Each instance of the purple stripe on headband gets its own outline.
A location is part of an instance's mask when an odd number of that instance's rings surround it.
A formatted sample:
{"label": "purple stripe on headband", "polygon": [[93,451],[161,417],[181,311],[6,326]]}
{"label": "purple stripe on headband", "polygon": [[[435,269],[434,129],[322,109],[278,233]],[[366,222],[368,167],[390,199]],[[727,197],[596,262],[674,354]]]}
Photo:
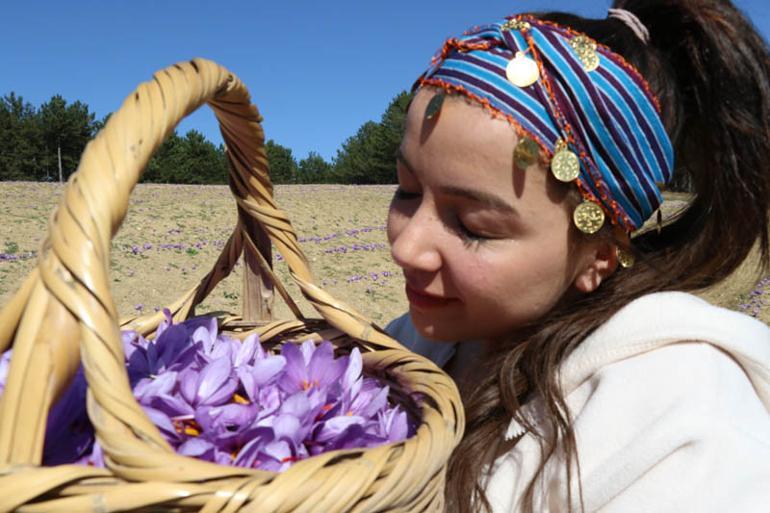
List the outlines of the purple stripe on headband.
{"label": "purple stripe on headband", "polygon": [[654,185],[650,184],[649,179],[641,174],[647,160],[641,148],[639,147],[637,139],[633,136],[632,129],[628,124],[624,116],[611,98],[607,98],[606,106],[625,135],[626,144],[620,148],[630,148],[634,154],[634,165],[629,171],[633,172],[637,177],[647,198],[649,204],[654,208],[660,203],[659,197]]}
{"label": "purple stripe on headband", "polygon": [[[568,120],[581,146],[589,145],[591,149],[583,148],[591,157],[597,166],[600,161],[607,162],[613,162],[604,144],[590,144],[594,141],[602,141],[596,133],[591,122],[572,107],[572,102],[577,101],[572,90],[565,91],[564,84],[558,82],[554,84],[554,94],[559,104],[559,108]],[[610,186],[608,178],[612,178],[612,180],[621,191],[631,208],[637,211],[641,211],[641,205],[633,192],[626,179],[615,166],[607,166],[611,173],[610,177],[603,176],[600,169],[586,169],[594,180],[599,180]]]}
{"label": "purple stripe on headband", "polygon": [[[520,113],[537,126],[539,131],[545,134],[551,134],[557,136],[550,125],[544,124],[539,116],[524,102],[517,99],[517,95],[513,95],[508,91],[501,89],[490,84],[497,91],[496,95],[502,98],[506,98],[506,104],[517,111],[523,111]],[[463,61],[485,69],[499,76],[507,85],[507,79],[504,68],[497,64],[479,57],[477,52],[452,56],[454,60]],[[531,102],[539,104],[542,108],[543,103],[539,93],[539,88],[529,87],[518,92],[531,98]],[[507,60],[510,59],[510,51],[507,55],[502,57]]]}
{"label": "purple stripe on headband", "polygon": [[507,80],[505,76],[505,71],[501,67],[483,59],[478,58],[472,53],[466,53],[454,56],[455,60],[467,62],[479,67],[485,69],[494,74],[499,76],[503,80]]}
{"label": "purple stripe on headband", "polygon": [[602,77],[605,78],[624,99],[626,103],[633,111],[636,120],[639,120],[639,127],[644,133],[645,137],[650,143],[649,145],[653,152],[657,164],[660,169],[666,169],[666,160],[663,154],[663,150],[658,143],[657,139],[646,118],[636,104],[636,102],[619,82],[615,76],[604,68],[601,68],[596,71],[600,72]]}
{"label": "purple stripe on headband", "polygon": [[[636,159],[621,136],[613,126],[615,120],[610,114],[606,107],[606,98],[590,79],[575,56],[571,48],[553,34],[545,32],[544,36],[573,71],[574,77],[583,87],[583,91],[590,98],[595,114],[602,123],[603,127],[595,127],[587,112],[592,108],[588,105],[586,111],[576,112],[574,105],[582,105],[575,85],[571,81],[557,82],[560,86],[564,84],[570,91],[570,100],[560,102],[560,107],[566,115],[571,114],[573,118],[584,118],[586,122],[582,124],[583,132],[581,136],[582,141],[593,140],[603,140],[604,138],[596,129],[602,130],[612,140],[611,144],[619,155],[625,162],[613,158],[604,144],[596,145],[597,149],[606,163],[614,163],[607,166],[614,179],[621,187],[624,194],[636,210],[643,210],[628,184],[624,172],[632,171],[642,188],[647,199],[654,198],[649,204],[651,206],[657,203],[657,198],[650,189],[649,179],[637,173]],[[594,137],[587,137],[588,131]],[[556,69],[555,63],[551,62],[552,67]]]}
{"label": "purple stripe on headband", "polygon": [[514,36],[512,31],[502,30],[499,34],[501,35],[504,42],[507,47],[514,53],[522,50],[521,46]]}
{"label": "purple stripe on headband", "polygon": [[452,82],[464,82],[484,92],[490,97],[503,104],[509,109],[516,113],[517,117],[523,118],[522,126],[528,124],[549,141],[555,140],[558,136],[552,127],[545,123],[538,117],[533,114],[515,99],[496,88],[491,84],[476,77],[455,69],[450,69],[442,68],[433,76],[450,78]]}
{"label": "purple stripe on headband", "polygon": [[638,89],[645,97],[656,112],[658,111],[657,105],[657,101],[650,90],[648,85],[640,74],[623,59],[623,57],[600,46],[596,49],[601,55],[610,60],[617,66],[625,71],[624,75],[636,85]]}

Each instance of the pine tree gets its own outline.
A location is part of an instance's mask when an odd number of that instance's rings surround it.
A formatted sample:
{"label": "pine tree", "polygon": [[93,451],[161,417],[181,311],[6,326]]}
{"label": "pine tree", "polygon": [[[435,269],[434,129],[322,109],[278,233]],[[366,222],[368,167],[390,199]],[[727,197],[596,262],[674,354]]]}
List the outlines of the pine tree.
{"label": "pine tree", "polygon": [[333,168],[331,164],[324,159],[318,152],[311,151],[306,158],[301,160],[298,166],[298,183],[325,183],[329,181],[330,175]]}
{"label": "pine tree", "polygon": [[296,161],[292,154],[292,150],[288,148],[276,143],[272,140],[267,140],[265,146],[270,168],[270,178],[273,183],[280,184],[297,183],[298,166]]}
{"label": "pine tree", "polygon": [[41,180],[46,178],[40,158],[41,148],[41,138],[35,108],[29,103],[24,101],[22,97],[12,92],[0,99],[0,180]]}
{"label": "pine tree", "polygon": [[53,175],[59,180],[66,180],[76,169],[81,155],[87,143],[92,138],[95,119],[94,115],[84,103],[77,101],[69,105],[61,95],[54,95],[49,101],[41,105],[37,115],[42,142],[41,164],[47,176]]}
{"label": "pine tree", "polygon": [[334,161],[334,170],[333,175],[335,180],[343,183],[366,184],[378,184],[393,183],[397,182],[395,160],[395,153],[400,143],[404,131],[407,108],[412,95],[406,92],[401,92],[390,103],[379,123],[368,121],[361,126],[355,135],[347,139],[343,144]]}

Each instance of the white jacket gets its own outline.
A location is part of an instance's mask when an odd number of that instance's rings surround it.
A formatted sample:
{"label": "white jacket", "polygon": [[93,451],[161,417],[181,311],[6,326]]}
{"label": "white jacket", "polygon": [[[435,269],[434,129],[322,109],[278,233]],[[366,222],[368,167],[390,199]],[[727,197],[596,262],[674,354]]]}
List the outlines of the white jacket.
{"label": "white jacket", "polygon": [[[560,375],[576,436],[585,511],[606,513],[667,512],[745,512],[770,513],[770,327],[740,313],[713,306],[689,294],[669,292],[648,295],[627,305],[588,338],[562,364]],[[541,459],[537,439],[512,420],[505,437],[524,434],[513,450],[499,457],[491,467],[485,489],[495,512],[516,512]],[[536,487],[535,511],[552,513],[568,511],[565,466],[558,452],[549,459]],[[455,351],[451,344],[427,341],[416,333],[407,316],[389,324],[390,335],[443,366]],[[534,399],[521,411],[537,425],[542,404]],[[573,511],[580,511],[577,479],[573,472]]]}

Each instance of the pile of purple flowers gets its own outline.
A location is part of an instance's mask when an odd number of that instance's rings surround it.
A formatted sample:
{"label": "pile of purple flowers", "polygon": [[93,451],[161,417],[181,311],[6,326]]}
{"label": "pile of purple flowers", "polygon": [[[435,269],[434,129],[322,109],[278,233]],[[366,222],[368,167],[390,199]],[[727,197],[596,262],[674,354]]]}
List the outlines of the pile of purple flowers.
{"label": "pile of purple flowers", "polygon": [[[296,461],[331,450],[370,447],[405,439],[415,434],[416,420],[401,407],[389,401],[389,387],[374,378],[362,376],[362,356],[356,347],[347,355],[335,357],[332,343],[324,341],[317,346],[312,342],[283,344],[278,355],[265,351],[255,334],[240,342],[218,333],[216,319],[200,318],[174,325],[167,311],[167,318],[158,329],[156,338],[150,341],[131,331],[122,332],[129,378],[136,398],[148,416],[178,453],[222,464],[282,472]],[[44,464],[78,463],[103,466],[104,458],[85,411],[85,379],[79,371],[68,391],[50,412],[45,445]],[[5,381],[10,351],[0,357],[0,394]]]}

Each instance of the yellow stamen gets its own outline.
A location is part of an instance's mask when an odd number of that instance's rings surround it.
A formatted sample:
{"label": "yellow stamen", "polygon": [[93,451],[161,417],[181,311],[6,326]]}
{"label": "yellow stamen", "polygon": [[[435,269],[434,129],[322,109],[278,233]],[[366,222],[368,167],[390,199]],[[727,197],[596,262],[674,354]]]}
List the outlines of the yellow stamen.
{"label": "yellow stamen", "polygon": [[245,398],[237,393],[236,392],[233,396],[233,402],[240,404],[246,405],[250,404],[249,400]]}

